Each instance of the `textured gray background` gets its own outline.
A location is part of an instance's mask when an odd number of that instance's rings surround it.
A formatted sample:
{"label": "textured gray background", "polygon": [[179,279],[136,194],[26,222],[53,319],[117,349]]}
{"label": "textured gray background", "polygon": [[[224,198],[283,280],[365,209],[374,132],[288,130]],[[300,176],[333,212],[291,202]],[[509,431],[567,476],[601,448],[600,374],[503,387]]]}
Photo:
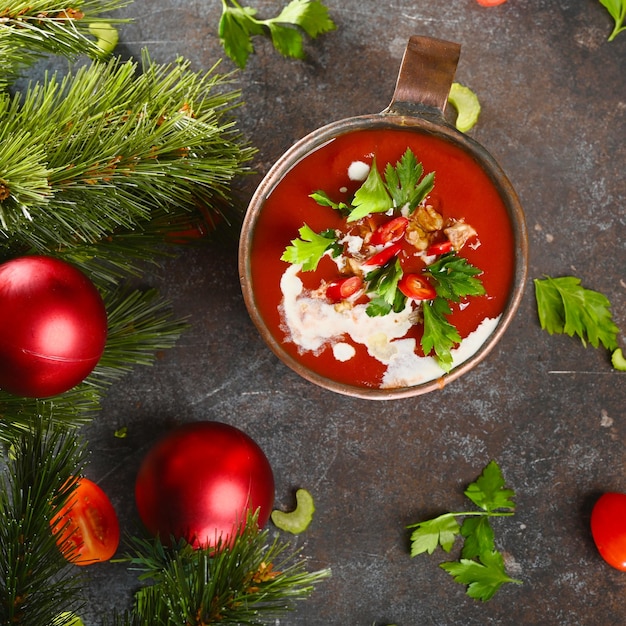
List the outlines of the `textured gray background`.
{"label": "textured gray background", "polygon": [[[346,398],[311,385],[282,365],[263,343],[246,312],[239,286],[235,243],[191,249],[144,279],[171,299],[179,315],[188,315],[192,325],[176,348],[164,354],[153,368],[137,369],[110,392],[99,418],[87,431],[92,451],[90,473],[111,496],[128,533],[136,524],[132,487],[140,460],[153,441],[176,423],[213,418],[242,427],[264,447],[276,474],[276,506],[290,508],[295,487],[307,487],[315,497],[318,512],[308,531],[294,540],[310,559],[310,568],[332,567],[333,577],[281,625],[560,624],[623,624],[626,610],[626,575],[610,568],[598,557],[589,532],[589,512],[600,491],[626,490],[625,424],[626,374],[612,371],[605,350],[585,349],[577,340],[545,334],[539,327],[531,278],[573,274],[611,299],[616,323],[626,330],[626,275],[625,198],[626,34],[606,43],[613,22],[597,0],[511,0],[498,8],[482,8],[473,0],[328,0],[338,30],[308,45],[306,61],[285,60],[261,41],[247,69],[236,76],[246,104],[237,112],[241,127],[260,151],[254,165],[258,173],[242,183],[246,200],[272,163],[295,141],[324,123],[360,114],[380,112],[390,101],[405,43],[412,34],[430,35],[463,44],[456,79],[478,93],[483,108],[479,123],[470,133],[496,157],[516,188],[526,212],[530,239],[529,283],[520,310],[501,343],[475,371],[441,391],[419,398],[384,403]],[[474,601],[438,566],[443,554],[409,558],[406,525],[467,504],[461,491],[495,458],[518,497],[516,517],[494,522],[498,546],[505,554],[509,572],[524,581],[522,586],[507,585],[486,605]],[[137,0],[123,12],[137,21],[121,29],[120,53],[137,57],[144,46],[158,63],[186,55],[197,69],[207,69],[223,56],[216,32],[222,4],[216,0]],[[86,625],[95,625],[114,607],[125,608],[136,580],[122,565],[106,564],[85,571],[90,581]],[[250,0],[263,17],[276,14],[283,2]],[[112,433],[127,425],[129,437],[117,440]],[[225,58],[219,71],[229,72],[234,65]]]}

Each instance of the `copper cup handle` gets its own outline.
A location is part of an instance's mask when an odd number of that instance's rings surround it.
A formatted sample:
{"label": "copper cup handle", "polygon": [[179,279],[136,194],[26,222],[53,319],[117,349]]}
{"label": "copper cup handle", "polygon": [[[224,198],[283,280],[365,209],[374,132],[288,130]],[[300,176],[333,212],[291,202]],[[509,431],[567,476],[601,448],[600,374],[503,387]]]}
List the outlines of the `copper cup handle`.
{"label": "copper cup handle", "polygon": [[391,114],[413,114],[419,110],[429,109],[443,117],[459,58],[461,46],[459,44],[433,38],[413,35],[409,40],[403,57],[393,97],[390,104],[383,112]]}

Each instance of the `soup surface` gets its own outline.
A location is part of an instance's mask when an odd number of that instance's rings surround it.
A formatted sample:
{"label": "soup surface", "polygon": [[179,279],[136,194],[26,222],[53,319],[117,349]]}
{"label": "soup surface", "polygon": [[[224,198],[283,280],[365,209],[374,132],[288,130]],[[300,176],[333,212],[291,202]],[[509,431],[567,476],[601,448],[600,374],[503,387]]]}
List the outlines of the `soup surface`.
{"label": "soup surface", "polygon": [[[514,235],[504,202],[478,163],[456,146],[444,139],[414,130],[376,129],[355,131],[334,138],[295,164],[270,192],[258,214],[250,250],[250,264],[254,306],[281,349],[319,375],[350,386],[389,389],[412,386],[439,378],[475,353],[495,329],[510,292],[514,273]],[[475,269],[485,293],[448,302],[450,313],[445,317],[463,339],[452,348],[450,363],[444,365],[433,351],[425,355],[421,343],[424,332],[423,316],[419,309],[433,303],[428,294],[425,301],[408,297],[386,315],[372,315],[368,308],[373,296],[367,293],[367,285],[344,299],[330,298],[330,285],[356,273],[365,277],[376,265],[350,272],[343,254],[336,258],[338,245],[323,255],[314,270],[304,271],[301,264],[282,260],[305,224],[314,233],[333,232],[346,253],[352,244],[357,260],[394,246],[403,248],[396,256],[405,271],[420,274],[442,255],[460,257]],[[397,165],[409,149],[423,167],[423,176],[434,173],[434,185],[420,206],[433,208],[447,226],[466,223],[474,233],[458,250],[443,249],[434,255],[415,251],[405,235],[399,241],[365,246],[359,252],[359,233],[382,226],[402,214],[400,207],[351,222],[344,212],[322,205],[310,195],[322,190],[335,203],[350,204],[374,164],[384,179],[386,164]],[[432,243],[446,243],[443,227],[429,234]]]}

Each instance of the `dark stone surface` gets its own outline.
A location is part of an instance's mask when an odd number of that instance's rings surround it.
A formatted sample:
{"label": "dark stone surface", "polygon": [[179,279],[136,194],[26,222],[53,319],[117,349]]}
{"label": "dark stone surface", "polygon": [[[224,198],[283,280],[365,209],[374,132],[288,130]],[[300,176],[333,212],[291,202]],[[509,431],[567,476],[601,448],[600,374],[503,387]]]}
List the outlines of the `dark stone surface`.
{"label": "dark stone surface", "polygon": [[[626,489],[626,377],[611,368],[605,350],[584,347],[575,339],[547,335],[538,325],[532,278],[573,274],[611,299],[616,324],[626,330],[626,220],[625,203],[626,33],[607,44],[612,22],[602,5],[592,0],[513,0],[497,8],[482,8],[473,0],[392,1],[332,0],[326,2],[339,29],[308,45],[306,61],[284,60],[263,41],[245,71],[236,75],[246,104],[238,112],[241,127],[258,148],[257,174],[243,183],[248,198],[264,173],[290,144],[320,125],[346,117],[381,111],[390,101],[405,43],[412,34],[429,35],[463,44],[456,80],[476,91],[483,105],[481,118],[471,134],[497,158],[516,188],[527,216],[530,240],[529,280],[520,311],[499,345],[477,369],[437,394],[391,402],[375,402],[339,396],[300,379],[270,353],[248,317],[239,288],[235,243],[189,250],[148,277],[192,323],[176,349],[166,352],[152,368],[138,368],[111,391],[97,420],[87,431],[92,450],[91,472],[111,496],[128,533],[136,523],[132,487],[142,455],[172,424],[205,418],[229,422],[247,431],[266,450],[276,474],[276,506],[291,507],[293,490],[301,485],[313,493],[318,511],[308,531],[294,540],[309,558],[311,568],[332,567],[333,578],[280,624],[296,625],[557,624],[623,624],[626,607],[626,575],[610,568],[598,556],[589,532],[590,509],[599,492]],[[473,600],[438,565],[444,553],[410,559],[406,525],[466,505],[462,491],[495,458],[517,494],[517,514],[494,523],[498,546],[505,554],[509,572],[524,583],[506,586],[486,605]],[[199,69],[207,69],[223,56],[217,36],[220,3],[195,0],[137,0],[124,12],[137,20],[121,29],[120,52],[137,56],[144,45],[159,63],[184,55]],[[114,607],[125,607],[136,579],[120,564],[91,567],[86,625],[93,626]],[[252,2],[264,17],[277,13],[282,2]],[[127,425],[129,437],[117,440],[113,432]],[[224,59],[221,71],[231,71],[232,64]]]}

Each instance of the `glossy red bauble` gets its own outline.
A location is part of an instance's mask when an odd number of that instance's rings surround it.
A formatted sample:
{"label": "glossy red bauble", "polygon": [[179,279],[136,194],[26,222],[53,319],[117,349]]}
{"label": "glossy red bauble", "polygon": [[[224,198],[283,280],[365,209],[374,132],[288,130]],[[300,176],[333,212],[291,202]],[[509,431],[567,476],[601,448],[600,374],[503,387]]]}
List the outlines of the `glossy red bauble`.
{"label": "glossy red bauble", "polygon": [[0,389],[16,395],[41,398],[53,396],[71,389],[87,377],[98,363],[105,347],[107,332],[107,315],[101,296],[91,281],[75,267],[58,259],[42,256],[25,256],[0,264]]}
{"label": "glossy red bauble", "polygon": [[257,524],[262,528],[268,521],[274,503],[274,481],[272,469],[266,455],[254,440],[237,428],[220,422],[208,421],[192,423],[179,427],[165,437],[148,452],[139,470],[135,488],[136,505],[141,519],[149,532],[160,537],[164,543],[169,543],[171,538],[182,538],[195,547],[214,547],[220,539],[224,545],[234,538],[245,522],[248,514],[258,511]]}

